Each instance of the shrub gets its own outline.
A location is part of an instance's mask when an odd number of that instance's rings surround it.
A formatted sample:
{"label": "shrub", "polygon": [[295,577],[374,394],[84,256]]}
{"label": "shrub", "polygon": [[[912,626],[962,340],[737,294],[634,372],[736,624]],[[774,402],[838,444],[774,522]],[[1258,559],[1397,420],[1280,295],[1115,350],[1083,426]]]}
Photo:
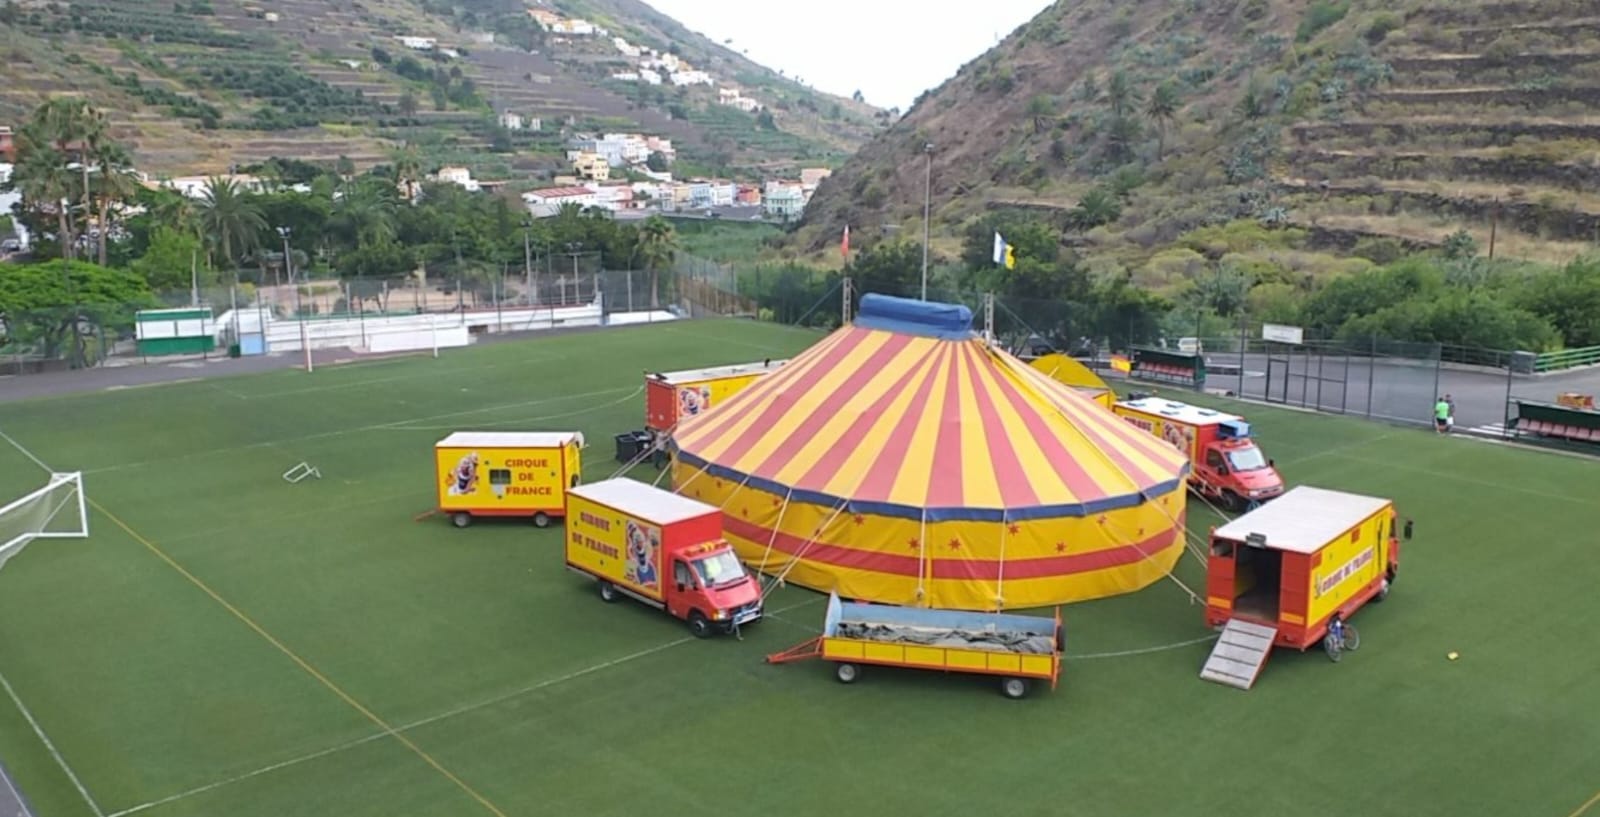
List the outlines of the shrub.
{"label": "shrub", "polygon": [[1311,4],[1296,31],[1296,40],[1303,43],[1308,42],[1320,32],[1343,19],[1348,14],[1349,2],[1334,2],[1330,0],[1317,0]]}
{"label": "shrub", "polygon": [[1364,35],[1368,42],[1375,45],[1382,42],[1392,32],[1402,27],[1402,22],[1398,15],[1388,12],[1382,12],[1375,16],[1370,23]]}

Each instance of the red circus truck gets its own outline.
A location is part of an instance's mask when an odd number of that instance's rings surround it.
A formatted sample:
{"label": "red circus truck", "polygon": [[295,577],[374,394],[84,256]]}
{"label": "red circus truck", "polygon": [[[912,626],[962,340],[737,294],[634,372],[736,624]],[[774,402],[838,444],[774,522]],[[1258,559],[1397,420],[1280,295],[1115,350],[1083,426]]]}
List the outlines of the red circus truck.
{"label": "red circus truck", "polygon": [[1130,423],[1167,441],[1186,453],[1190,460],[1190,487],[1204,497],[1217,501],[1227,509],[1240,510],[1282,495],[1284,483],[1273,462],[1265,456],[1250,436],[1250,427],[1243,417],[1187,404],[1148,396],[1134,396],[1113,405],[1113,412]]}
{"label": "red circus truck", "polygon": [[659,435],[669,434],[681,420],[698,414],[721,402],[782,365],[786,360],[768,360],[750,363],[665,373],[646,373],[646,428]]}
{"label": "red circus truck", "polygon": [[760,582],[746,570],[724,538],[721,509],[627,478],[617,478],[573,487],[566,492],[567,531],[565,557],[568,568],[595,579],[601,599],[613,603],[625,595],[687,622],[693,635],[704,638],[719,632],[727,633],[759,620],[764,613]]}

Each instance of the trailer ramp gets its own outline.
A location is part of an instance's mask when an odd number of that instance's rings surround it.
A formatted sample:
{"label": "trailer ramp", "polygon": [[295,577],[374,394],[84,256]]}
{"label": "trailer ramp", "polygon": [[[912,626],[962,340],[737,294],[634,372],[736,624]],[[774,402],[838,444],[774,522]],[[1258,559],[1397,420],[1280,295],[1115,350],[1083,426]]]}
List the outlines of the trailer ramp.
{"label": "trailer ramp", "polygon": [[1244,690],[1251,689],[1270,653],[1277,633],[1276,628],[1235,618],[1227,622],[1200,674],[1202,679]]}

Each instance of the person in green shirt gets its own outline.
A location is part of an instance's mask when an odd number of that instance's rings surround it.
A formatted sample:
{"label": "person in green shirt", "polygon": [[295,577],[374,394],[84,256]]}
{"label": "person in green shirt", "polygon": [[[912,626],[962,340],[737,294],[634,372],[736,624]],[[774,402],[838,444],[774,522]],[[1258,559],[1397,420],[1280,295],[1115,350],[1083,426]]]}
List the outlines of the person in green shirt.
{"label": "person in green shirt", "polygon": [[1449,401],[1441,395],[1438,399],[1434,407],[1436,433],[1447,433],[1451,411]]}

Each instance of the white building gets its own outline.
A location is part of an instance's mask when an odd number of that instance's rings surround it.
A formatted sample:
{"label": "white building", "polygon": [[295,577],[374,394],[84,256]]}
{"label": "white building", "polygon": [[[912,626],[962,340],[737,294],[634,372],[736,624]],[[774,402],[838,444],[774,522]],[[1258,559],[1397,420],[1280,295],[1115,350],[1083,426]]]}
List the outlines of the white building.
{"label": "white building", "polygon": [[526,126],[526,120],[519,114],[512,112],[504,112],[499,115],[498,120],[501,127],[510,130],[523,130]]}
{"label": "white building", "polygon": [[786,220],[798,219],[803,213],[805,204],[804,194],[799,186],[779,183],[769,183],[762,200],[763,209],[768,216]]}
{"label": "white building", "polygon": [[639,80],[651,85],[661,85],[663,82],[663,77],[659,72],[646,68],[641,68],[638,73]]}
{"label": "white building", "polygon": [[415,50],[425,51],[432,50],[436,47],[437,43],[436,38],[429,37],[407,36],[397,36],[396,39],[400,41],[405,47]]}
{"label": "white building", "polygon": [[670,139],[651,136],[646,138],[645,143],[649,153],[661,153],[669,162],[675,160],[676,156],[675,149]]}
{"label": "white building", "polygon": [[709,189],[709,198],[711,207],[728,207],[734,204],[737,196],[738,188],[737,184],[729,181],[713,180]]}
{"label": "white building", "polygon": [[555,217],[563,206],[571,204],[586,208],[602,206],[599,194],[593,189],[586,187],[558,187],[542,189],[524,193],[522,197],[531,215],[536,218]]}
{"label": "white building", "polygon": [[686,71],[675,71],[671,73],[670,78],[672,84],[677,86],[710,85],[714,84],[714,80],[708,73],[698,70],[688,70]]}
{"label": "white building", "polygon": [[478,181],[473,179],[470,172],[467,168],[456,166],[447,166],[442,168],[431,178],[442,183],[453,183],[463,188],[469,192],[479,192],[481,187]]}
{"label": "white building", "polygon": [[[203,198],[213,176],[186,176],[172,178],[160,182],[160,186],[175,191],[188,198],[198,199]],[[264,182],[256,176],[236,174],[216,177],[224,181],[230,181],[238,188],[252,192],[263,192]]]}
{"label": "white building", "polygon": [[641,49],[628,43],[623,37],[614,37],[613,42],[614,46],[623,54],[628,57],[637,58],[642,54]]}
{"label": "white building", "polygon": [[623,71],[611,74],[611,79],[619,81],[630,82],[640,82],[641,76],[638,72],[630,71]]}

